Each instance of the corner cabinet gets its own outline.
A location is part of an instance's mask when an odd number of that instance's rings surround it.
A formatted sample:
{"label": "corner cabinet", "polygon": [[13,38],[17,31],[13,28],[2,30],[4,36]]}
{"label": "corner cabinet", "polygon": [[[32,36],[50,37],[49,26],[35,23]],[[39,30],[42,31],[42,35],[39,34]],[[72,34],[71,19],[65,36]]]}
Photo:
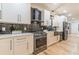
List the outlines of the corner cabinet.
{"label": "corner cabinet", "polygon": [[0,7],[1,6],[0,10],[1,8],[1,14],[2,12],[1,16],[2,14],[2,19],[0,19],[1,22],[16,23],[29,24],[30,24],[31,20],[30,17],[31,19],[31,14],[30,16],[31,12],[30,14],[31,10],[31,6],[30,3],[1,3]]}
{"label": "corner cabinet", "polygon": [[0,39],[0,55],[9,55],[13,54],[13,38],[4,38],[6,39],[2,38],[4,39]]}

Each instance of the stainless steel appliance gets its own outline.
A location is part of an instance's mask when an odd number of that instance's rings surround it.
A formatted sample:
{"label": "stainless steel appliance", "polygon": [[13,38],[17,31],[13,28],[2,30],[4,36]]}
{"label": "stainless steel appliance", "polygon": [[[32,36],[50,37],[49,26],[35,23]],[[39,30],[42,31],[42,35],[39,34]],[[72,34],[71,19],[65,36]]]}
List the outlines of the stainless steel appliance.
{"label": "stainless steel appliance", "polygon": [[40,32],[35,32],[34,35],[34,50],[33,54],[37,54],[47,49],[47,34],[44,32],[38,31]]}
{"label": "stainless steel appliance", "polygon": [[68,29],[69,31],[68,27],[68,23],[67,22],[63,22],[63,33],[62,37],[63,35],[63,40],[67,40],[68,38]]}
{"label": "stainless steel appliance", "polygon": [[39,9],[35,8],[31,8],[31,17],[32,21],[40,21],[41,19],[41,11]]}

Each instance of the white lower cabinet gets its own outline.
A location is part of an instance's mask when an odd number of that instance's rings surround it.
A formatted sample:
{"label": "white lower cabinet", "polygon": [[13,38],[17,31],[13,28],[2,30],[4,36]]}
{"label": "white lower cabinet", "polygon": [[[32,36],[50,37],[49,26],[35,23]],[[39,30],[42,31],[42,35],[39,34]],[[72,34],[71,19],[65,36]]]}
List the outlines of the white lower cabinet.
{"label": "white lower cabinet", "polygon": [[27,54],[27,38],[22,36],[23,37],[15,37],[14,40],[14,54]]}
{"label": "white lower cabinet", "polygon": [[20,37],[15,37],[14,40],[14,54],[20,54],[22,55],[27,54],[32,54],[33,50],[33,36],[18,36]]}
{"label": "white lower cabinet", "polygon": [[0,54],[2,55],[6,55],[7,54],[8,55],[13,54],[13,39],[11,38],[8,38],[4,39],[0,39]]}
{"label": "white lower cabinet", "polygon": [[57,36],[54,36],[54,32],[53,31],[49,31],[47,34],[47,46],[49,46],[59,41]]}
{"label": "white lower cabinet", "polygon": [[27,36],[27,45],[28,49],[27,47],[28,54],[32,54],[33,52],[33,44],[34,46],[33,41],[33,36]]}
{"label": "white lower cabinet", "polygon": [[12,38],[8,37],[10,38],[0,39],[0,54],[3,55],[9,55],[7,54],[12,55],[10,54],[15,55],[27,55],[28,53],[28,55],[33,53],[33,36],[31,35],[22,35],[24,36],[20,36],[10,37]]}

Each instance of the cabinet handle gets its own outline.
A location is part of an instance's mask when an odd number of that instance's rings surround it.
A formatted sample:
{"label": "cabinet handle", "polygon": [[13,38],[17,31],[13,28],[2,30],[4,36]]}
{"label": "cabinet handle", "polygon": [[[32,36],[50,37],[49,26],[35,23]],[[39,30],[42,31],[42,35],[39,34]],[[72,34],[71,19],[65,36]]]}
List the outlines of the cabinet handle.
{"label": "cabinet handle", "polygon": [[3,8],[3,4],[1,2],[1,11]]}
{"label": "cabinet handle", "polygon": [[19,13],[17,16],[17,21],[19,21]]}
{"label": "cabinet handle", "polygon": [[20,16],[20,22],[21,20],[21,14]]}
{"label": "cabinet handle", "polygon": [[21,15],[19,13],[17,16],[18,21],[21,21]]}
{"label": "cabinet handle", "polygon": [[12,50],[12,40],[10,40],[10,50]]}
{"label": "cabinet handle", "polygon": [[19,40],[25,40],[27,38],[22,38],[20,39],[16,39]]}
{"label": "cabinet handle", "polygon": [[27,50],[28,48],[28,40],[27,42]]}

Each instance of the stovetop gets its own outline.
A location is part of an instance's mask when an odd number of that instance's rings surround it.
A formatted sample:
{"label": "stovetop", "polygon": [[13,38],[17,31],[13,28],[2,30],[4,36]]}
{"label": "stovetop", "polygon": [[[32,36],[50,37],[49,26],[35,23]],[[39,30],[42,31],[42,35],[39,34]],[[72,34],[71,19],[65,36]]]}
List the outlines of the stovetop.
{"label": "stovetop", "polygon": [[40,35],[38,36],[42,35],[46,35],[46,33],[42,31],[37,31],[39,32],[34,32],[35,35]]}

